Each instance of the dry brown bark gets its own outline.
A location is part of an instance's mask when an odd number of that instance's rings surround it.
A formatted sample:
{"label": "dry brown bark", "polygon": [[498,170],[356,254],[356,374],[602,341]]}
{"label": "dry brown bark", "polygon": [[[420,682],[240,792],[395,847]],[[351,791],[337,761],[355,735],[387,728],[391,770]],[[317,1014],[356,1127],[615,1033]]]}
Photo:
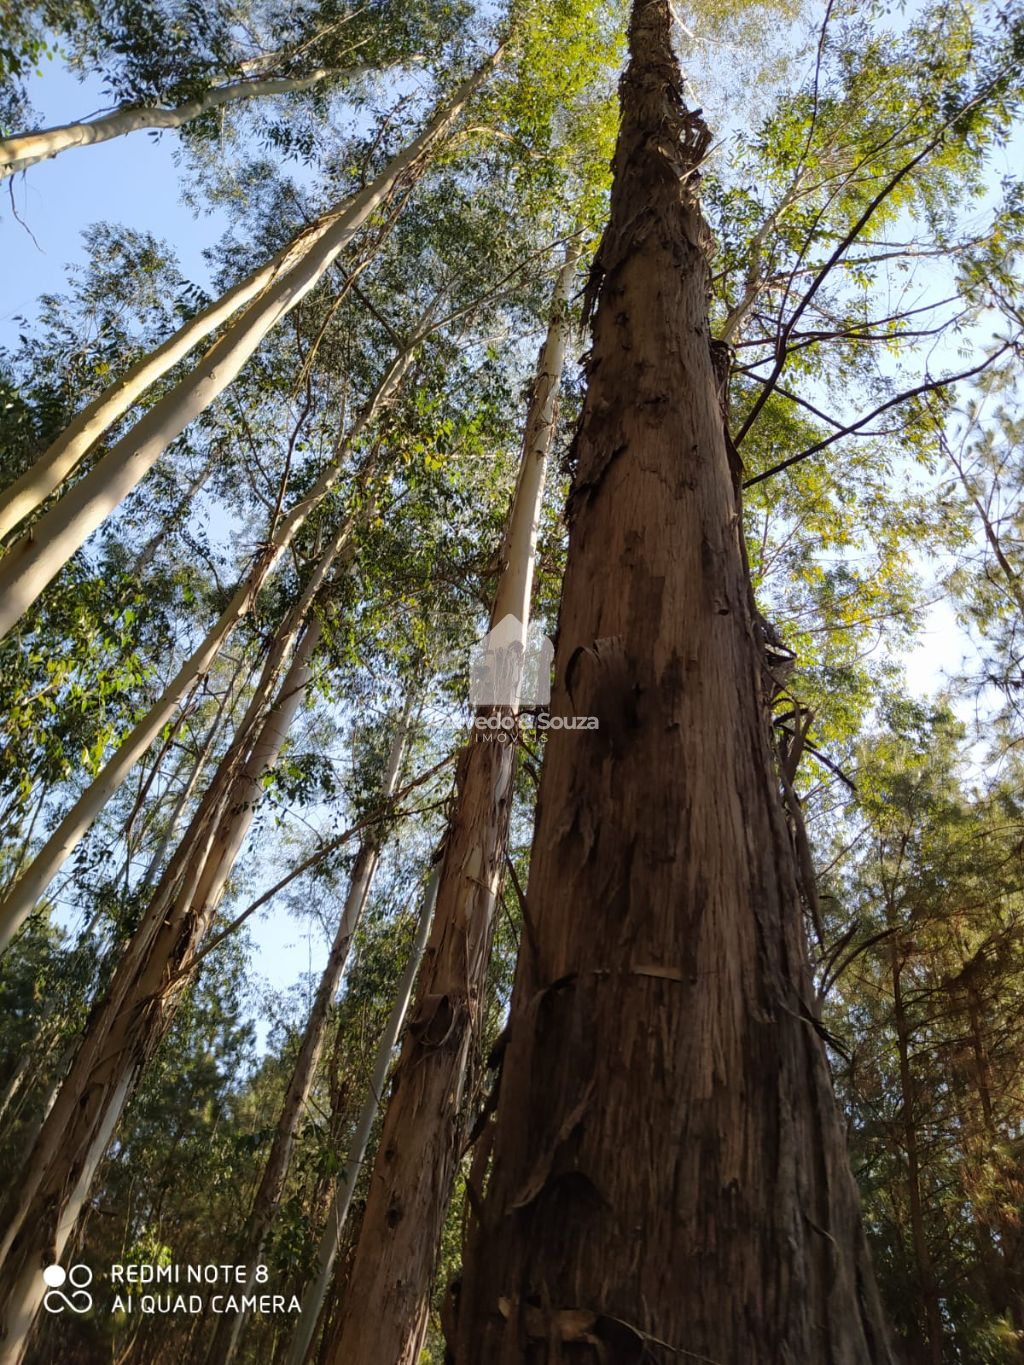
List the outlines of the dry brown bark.
{"label": "dry brown bark", "polygon": [[666,0],[642,0],[634,7],[610,216],[591,290],[597,297],[589,386],[576,440],[569,555],[559,629],[552,713],[598,716],[599,731],[552,731],[546,752],[520,956],[486,1192],[470,1235],[450,1350],[459,1365],[584,1365],[696,1361],[727,1365],[886,1365],[892,1363],[811,995],[797,874],[768,743],[761,646],[742,544],[737,480],[728,455],[707,317],[709,237],[697,196],[697,169],[710,141],[699,115],[685,110]]}

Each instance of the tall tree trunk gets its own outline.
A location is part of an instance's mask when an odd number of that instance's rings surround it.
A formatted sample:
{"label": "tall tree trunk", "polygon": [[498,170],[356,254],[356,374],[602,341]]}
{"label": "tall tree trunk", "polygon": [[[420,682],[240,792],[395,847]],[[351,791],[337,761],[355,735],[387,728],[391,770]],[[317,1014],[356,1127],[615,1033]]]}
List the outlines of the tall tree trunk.
{"label": "tall tree trunk", "polygon": [[897,935],[893,935],[890,948],[891,979],[901,1092],[901,1114],[907,1169],[907,1190],[910,1215],[910,1230],[920,1297],[924,1308],[926,1333],[922,1341],[913,1343],[914,1357],[924,1365],[943,1365],[943,1332],[940,1304],[924,1217],[924,1202],[921,1184],[916,1085],[910,1060],[911,1036],[903,991],[901,947]]}
{"label": "tall tree trunk", "polygon": [[[207,672],[241,620],[253,609],[261,590],[310,515],[338,483],[344,467],[343,456],[397,392],[423,339],[429,334],[431,310],[427,314],[409,343],[396,355],[350,431],[339,442],[333,458],[312,489],[299,500],[273,530],[268,543],[238,586],[215,624],[151,708],[118,747],[96,778],[89,784],[0,903],[0,955],[4,950],[109,800],[174,715],[181,698]],[[334,542],[335,555],[349,539],[355,523],[355,513],[339,529]],[[364,484],[376,470],[376,456],[372,452],[359,473]],[[320,566],[325,573],[331,561],[326,551]]]}
{"label": "tall tree trunk", "polygon": [[[309,1012],[267,1160],[238,1247],[238,1261],[251,1267],[259,1263],[267,1236],[279,1206],[291,1160],[295,1139],[307,1104],[319,1062],[330,1008],[337,993],[353,938],[366,905],[379,860],[382,836],[378,829],[372,829],[360,843],[352,869],[348,892],[335,936]],[[237,1349],[245,1319],[243,1314],[224,1314],[219,1317],[201,1357],[213,1365],[230,1365]],[[411,703],[406,704],[393,740],[382,784],[382,802],[388,802],[394,795],[409,738]]]}
{"label": "tall tree trunk", "polygon": [[353,1195],[379,1108],[394,1049],[402,1030],[408,1005],[426,944],[437,895],[439,870],[435,869],[432,873],[425,893],[416,934],[409,957],[399,982],[396,998],[379,1043],[365,1101],[359,1116],[336,1187],[318,1249],[315,1277],[309,1281],[286,1357],[286,1365],[302,1365],[306,1362],[326,1298]]}
{"label": "tall tree trunk", "polygon": [[[459,759],[455,807],[448,828],[437,899],[437,913],[379,1144],[357,1248],[330,1360],[368,1365],[414,1365],[419,1360],[439,1239],[463,1142],[465,1081],[473,1048],[478,1043],[494,917],[504,864],[513,791],[514,755],[511,732],[476,731]],[[511,614],[525,627],[529,619],[537,530],[541,512],[546,463],[557,419],[558,395],[569,328],[568,300],[578,260],[573,248],[559,277],[548,335],[541,350],[526,424],[522,461],[491,620],[492,628]],[[514,707],[495,707],[499,719],[513,720]]]}
{"label": "tall tree trunk", "polygon": [[638,0],[633,11],[609,220],[591,285],[598,298],[585,404],[576,438],[568,562],[559,627],[552,714],[596,716],[599,730],[551,730],[547,746],[488,1186],[470,1237],[451,1348],[459,1365],[713,1361],[725,1365],[890,1365],[890,1354],[812,1000],[796,871],[768,745],[763,670],[707,318],[709,235],[698,204],[697,171],[711,139],[698,114],[686,111],[671,41],[669,0]]}
{"label": "tall tree trunk", "polygon": [[[105,999],[95,1009],[76,1056],[17,1185],[8,1196],[0,1231],[0,1365],[21,1365],[44,1289],[40,1268],[61,1255],[75,1229],[97,1169],[139,1075],[166,1033],[192,960],[214,916],[229,874],[258,806],[263,775],[275,767],[291,723],[305,695],[311,675],[311,658],[320,634],[316,618],[307,627],[271,706],[242,755],[233,747],[223,759],[214,782],[137,933],[114,974]],[[259,713],[253,700],[249,715],[254,722]],[[283,631],[279,631],[277,654],[282,655]],[[264,680],[275,676],[265,667]]]}
{"label": "tall tree trunk", "polygon": [[170,108],[151,105],[124,106],[98,118],[74,122],[0,139],[0,180],[75,147],[89,146],[144,129],[170,130],[178,128],[213,110],[248,99],[297,93],[311,89],[333,76],[354,79],[374,71],[373,67],[364,66],[345,71],[317,68],[303,76],[239,80],[212,87],[196,98]]}
{"label": "tall tree trunk", "polygon": [[499,47],[433,116],[422,132],[381,173],[347,205],[293,267],[234,320],[188,374],[135,424],[70,491],[25,534],[13,543],[0,563],[0,639],[12,628],[57,573],[103,521],[137,485],[170,443],[233,381],[269,331],[309,293],[371,215],[385,203],[402,177],[417,174],[434,145],[451,129],[465,105],[493,70],[502,53]]}

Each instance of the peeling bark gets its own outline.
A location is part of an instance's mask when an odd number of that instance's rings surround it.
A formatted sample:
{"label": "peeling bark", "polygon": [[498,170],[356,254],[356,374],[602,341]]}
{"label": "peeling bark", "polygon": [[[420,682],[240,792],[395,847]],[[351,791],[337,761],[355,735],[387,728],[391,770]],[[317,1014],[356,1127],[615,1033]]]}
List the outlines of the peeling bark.
{"label": "peeling bark", "polygon": [[[41,1274],[44,1265],[58,1260],[73,1235],[99,1165],[141,1073],[169,1027],[193,958],[213,919],[229,874],[253,819],[264,773],[273,769],[311,678],[311,661],[319,636],[319,623],[314,619],[306,629],[266,716],[254,697],[239,737],[220,764],[217,775],[154,896],[153,903],[116,970],[105,997],[94,1010],[77,1053],[16,1185],[7,1196],[0,1226],[0,1365],[22,1365],[45,1289]],[[272,687],[287,646],[284,632],[278,632],[277,660],[268,660],[261,682]]]}
{"label": "peeling bark", "polygon": [[598,716],[599,731],[551,731],[545,757],[528,894],[532,932],[520,952],[487,1187],[467,1245],[464,1279],[449,1346],[458,1365],[615,1365],[699,1360],[726,1365],[892,1365],[813,1004],[796,869],[770,753],[763,703],[763,662],[742,543],[738,488],[726,446],[707,321],[709,235],[697,198],[698,168],[711,139],[699,115],[685,109],[667,0],[638,0],[633,13],[610,215],[589,293],[597,302],[587,395],[576,440],[569,555],[560,620],[552,713]]}

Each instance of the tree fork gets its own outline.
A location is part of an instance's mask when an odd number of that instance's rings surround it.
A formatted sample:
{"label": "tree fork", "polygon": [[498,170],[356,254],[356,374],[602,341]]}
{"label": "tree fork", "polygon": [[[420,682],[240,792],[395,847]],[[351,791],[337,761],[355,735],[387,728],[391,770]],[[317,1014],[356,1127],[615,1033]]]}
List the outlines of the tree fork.
{"label": "tree fork", "polygon": [[609,220],[588,293],[596,303],[588,389],[576,439],[568,562],[559,627],[552,713],[597,716],[599,731],[551,731],[543,769],[528,893],[534,940],[520,952],[496,1121],[490,1179],[469,1237],[451,1352],[458,1365],[617,1365],[702,1359],[724,1365],[893,1365],[821,1041],[815,1026],[797,875],[770,753],[763,699],[763,665],[743,548],[736,475],[728,458],[707,320],[709,234],[697,198],[698,168],[711,140],[701,118],[684,105],[667,0],[638,0],[633,11]]}

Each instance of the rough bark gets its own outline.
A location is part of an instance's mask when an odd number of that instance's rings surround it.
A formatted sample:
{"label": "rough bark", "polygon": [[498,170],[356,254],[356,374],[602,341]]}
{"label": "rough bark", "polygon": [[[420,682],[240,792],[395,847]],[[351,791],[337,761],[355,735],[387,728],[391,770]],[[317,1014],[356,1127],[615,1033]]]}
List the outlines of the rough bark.
{"label": "rough bark", "polygon": [[[370,1181],[368,1199],[338,1327],[327,1358],[336,1363],[358,1361],[363,1365],[416,1365],[421,1351],[438,1243],[465,1135],[464,1092],[470,1061],[478,1044],[494,917],[504,864],[513,791],[514,751],[510,733],[488,740],[477,732],[459,759],[456,797],[441,868],[435,919]],[[525,429],[522,460],[491,619],[492,628],[511,613],[526,627],[529,619],[537,528],[541,512],[546,462],[554,432],[569,323],[567,303],[578,256],[574,247],[559,277],[548,334],[540,353]],[[495,708],[499,716],[512,718],[512,708]]]}
{"label": "rough bark", "polygon": [[[320,1058],[330,1008],[336,996],[352,942],[366,904],[379,860],[382,837],[378,827],[361,840],[352,868],[348,893],[329,954],[308,1014],[272,1143],[240,1240],[239,1261],[254,1267],[259,1261],[281,1199],[299,1126],[305,1112]],[[245,1320],[243,1313],[219,1316],[203,1355],[209,1365],[229,1365],[235,1355]],[[387,803],[395,794],[403,758],[408,745],[410,708],[407,704],[394,737],[382,784],[381,801]]]}
{"label": "rough bark", "polygon": [[458,1365],[617,1365],[698,1360],[737,1365],[891,1365],[812,998],[796,872],[769,750],[762,665],[707,320],[708,236],[697,199],[697,169],[710,141],[702,121],[684,107],[667,0],[639,0],[633,11],[610,215],[590,293],[598,298],[587,396],[575,444],[569,554],[558,636],[553,714],[597,716],[600,730],[550,732],[542,777],[522,950],[516,976],[487,1188],[469,1242],[451,1349]]}
{"label": "rough bark", "polygon": [[[207,673],[239,623],[253,609],[261,591],[308,518],[338,483],[345,466],[344,455],[394,396],[409,369],[417,349],[430,330],[429,312],[410,341],[394,358],[351,430],[339,442],[333,458],[313,487],[290,510],[273,531],[269,541],[236,588],[221,615],[148,712],[140,720],[66,814],[0,902],[0,951],[1,955],[106,804],[173,717],[180,702],[197,680]],[[332,544],[320,559],[320,579],[353,533],[355,514],[341,524]],[[364,484],[376,470],[376,455],[372,452],[359,473]]]}
{"label": "rough bark", "polygon": [[154,902],[113,976],[106,995],[93,1012],[78,1051],[18,1181],[6,1200],[0,1231],[0,1365],[21,1365],[43,1294],[42,1267],[60,1257],[73,1234],[99,1164],[141,1072],[168,1028],[190,964],[211,922],[259,800],[262,775],[275,766],[290,725],[302,701],[311,676],[311,657],[320,632],[316,619],[306,629],[269,710],[258,725],[259,709],[250,703],[251,741],[228,751],[183,844],[154,895]]}
{"label": "rough bark", "polygon": [[395,1001],[379,1043],[365,1101],[356,1125],[331,1203],[318,1249],[316,1273],[303,1295],[302,1308],[284,1365],[304,1365],[322,1313],[355,1188],[381,1101],[394,1049],[400,1035],[429,932],[438,887],[438,872],[435,868],[428,884],[414,941],[399,983]]}
{"label": "rough bark", "polygon": [[439,140],[449,131],[470,98],[491,73],[501,56],[501,47],[479,67],[435,113],[421,133],[364,189],[358,193],[300,259],[235,319],[183,379],[140,418],[131,431],[113,445],[91,471],[74,486],[31,529],[11,545],[0,564],[0,639],[12,628],[67,561],[146,474],[170,443],[232,382],[272,328],[309,293],[371,215],[385,203],[402,178],[416,173]]}

